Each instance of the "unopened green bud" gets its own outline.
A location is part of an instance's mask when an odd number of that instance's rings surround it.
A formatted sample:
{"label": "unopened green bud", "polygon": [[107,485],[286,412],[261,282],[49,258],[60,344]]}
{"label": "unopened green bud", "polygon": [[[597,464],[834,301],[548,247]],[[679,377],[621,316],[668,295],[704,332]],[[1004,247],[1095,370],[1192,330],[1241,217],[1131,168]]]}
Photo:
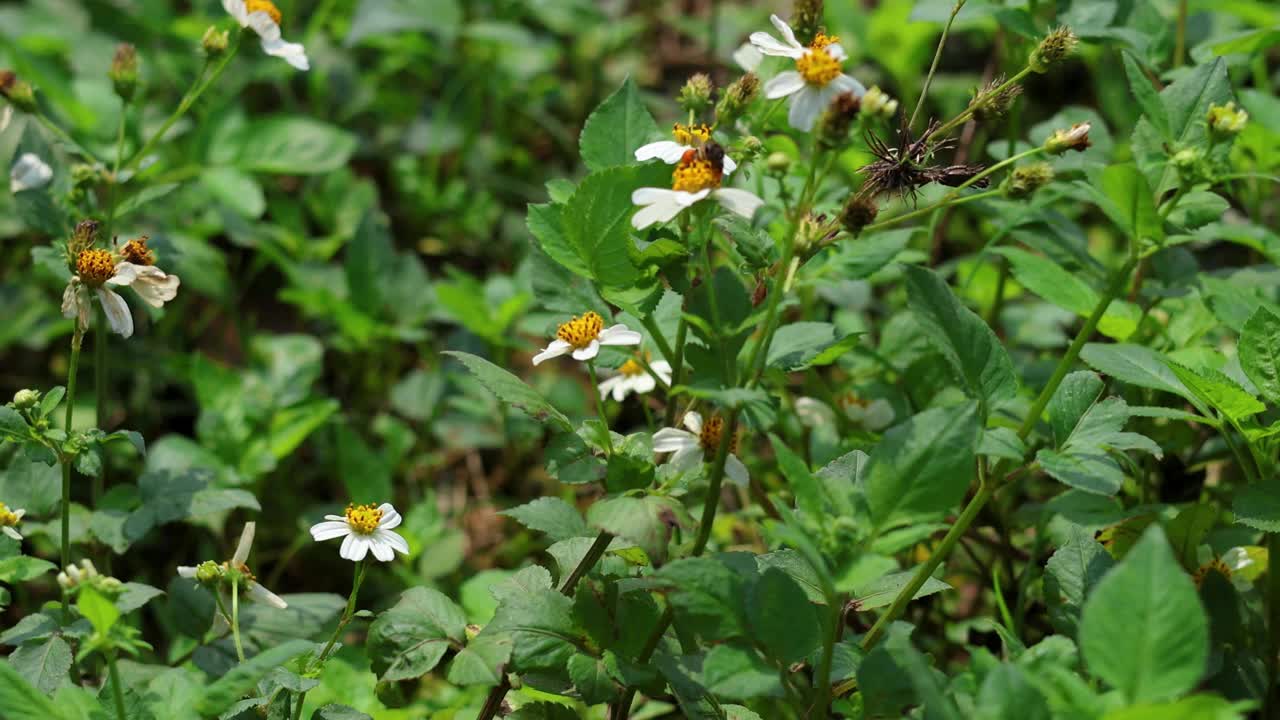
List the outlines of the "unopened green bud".
{"label": "unopened green bud", "polygon": [[750,135],[746,135],[736,140],[732,145],[732,156],[738,159],[739,165],[745,165],[760,156],[764,149],[763,143],[757,137]]}
{"label": "unopened green bud", "polygon": [[135,47],[127,43],[118,44],[109,72],[109,76],[113,83],[115,91],[120,98],[127,102],[133,98],[136,90],[138,78],[138,60]]}
{"label": "unopened green bud", "polygon": [[1249,115],[1245,110],[1237,108],[1234,101],[1230,101],[1223,105],[1211,105],[1207,115],[1207,121],[1211,132],[1219,139],[1225,139],[1235,135],[1242,131],[1248,122]]}
{"label": "unopened green bud", "polygon": [[878,207],[872,198],[855,194],[850,196],[844,205],[841,215],[841,224],[850,235],[855,237],[859,235],[865,227],[873,223],[878,215]]}
{"label": "unopened green bud", "polygon": [[99,576],[98,580],[94,583],[96,589],[101,593],[111,598],[117,595],[123,591],[123,583],[115,577],[107,576]]}
{"label": "unopened green bud", "polygon": [[1020,198],[1028,196],[1054,180],[1054,172],[1052,166],[1048,163],[1040,162],[1018,167],[1011,173],[1005,184],[1005,195],[1010,198]]}
{"label": "unopened green bud", "polygon": [[795,250],[801,258],[808,257],[830,244],[836,235],[835,231],[831,230],[825,216],[815,216],[807,213],[801,220],[795,234]]}
{"label": "unopened green bud", "polygon": [[201,41],[201,46],[205,54],[210,58],[216,58],[221,56],[226,51],[229,44],[229,35],[227,31],[219,31],[216,26],[210,26],[205,32]]}
{"label": "unopened green bud", "polygon": [[1204,154],[1199,148],[1185,148],[1174,153],[1171,158],[1171,162],[1175,168],[1180,178],[1184,184],[1194,184],[1207,178],[1208,173],[1204,163]]}
{"label": "unopened green bud", "polygon": [[798,41],[803,45],[809,45],[822,28],[824,21],[824,0],[798,0],[795,4],[792,19],[792,27]]}
{"label": "unopened green bud", "polygon": [[788,155],[782,152],[773,152],[767,158],[766,163],[768,171],[775,174],[784,175],[789,171],[792,161]]}
{"label": "unopened green bud", "polygon": [[1070,129],[1058,129],[1046,140],[1043,146],[1048,154],[1059,155],[1071,150],[1082,152],[1091,146],[1088,134],[1091,128],[1091,124],[1086,122],[1074,124]]}
{"label": "unopened green bud", "polygon": [[100,179],[101,175],[98,167],[84,163],[78,163],[71,166],[70,173],[73,186],[77,187],[95,184]]}
{"label": "unopened green bud", "polygon": [[722,127],[730,127],[747,109],[759,94],[760,84],[759,77],[754,73],[748,72],[731,84],[723,93],[716,107],[716,123]]}
{"label": "unopened green bud", "polygon": [[685,111],[700,114],[711,106],[711,98],[713,90],[713,85],[709,76],[703,73],[699,73],[690,77],[680,91],[678,98],[678,103]]}
{"label": "unopened green bud", "polygon": [[899,105],[898,101],[882,91],[878,86],[873,86],[861,97],[860,108],[862,113],[869,117],[879,117],[887,119],[891,119],[897,112]]}
{"label": "unopened green bud", "polygon": [[844,92],[835,97],[820,119],[817,128],[817,139],[820,146],[826,149],[838,149],[844,146],[847,142],[851,125],[858,114],[860,106],[859,98],[851,92]]}
{"label": "unopened green bud", "polygon": [[223,573],[222,567],[217,563],[213,561],[205,561],[196,567],[196,580],[202,584],[207,585],[212,585],[216,584],[221,580]]}
{"label": "unopened green bud", "polygon": [[1043,39],[1028,59],[1028,66],[1035,72],[1043,74],[1052,66],[1059,63],[1072,54],[1078,44],[1078,39],[1070,29],[1064,26],[1056,29]]}
{"label": "unopened green bud", "polygon": [[30,389],[23,389],[16,392],[13,398],[13,404],[17,409],[24,410],[32,408],[39,403],[41,395],[38,390]]}
{"label": "unopened green bud", "polygon": [[979,122],[987,122],[998,118],[1007,113],[1014,101],[1022,92],[1021,86],[1016,84],[1003,87],[1005,80],[1004,76],[999,76],[976,91],[969,105],[973,118]]}
{"label": "unopened green bud", "polygon": [[12,70],[0,70],[0,95],[6,99],[15,107],[24,112],[34,112],[37,108],[33,89],[30,85],[18,78]]}

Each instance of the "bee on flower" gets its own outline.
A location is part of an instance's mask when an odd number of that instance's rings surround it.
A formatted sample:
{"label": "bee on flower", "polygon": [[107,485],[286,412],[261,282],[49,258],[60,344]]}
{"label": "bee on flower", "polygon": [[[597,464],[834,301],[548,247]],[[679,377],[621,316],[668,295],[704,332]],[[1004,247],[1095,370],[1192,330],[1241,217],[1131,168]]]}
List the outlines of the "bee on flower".
{"label": "bee on flower", "polygon": [[340,549],[340,557],[355,562],[361,562],[370,551],[376,559],[383,562],[392,561],[396,551],[406,555],[410,552],[407,541],[392,530],[401,524],[402,517],[389,502],[379,505],[349,505],[346,509],[344,516],[326,515],[325,521],[312,526],[310,530],[313,539],[318,542],[343,537]]}
{"label": "bee on flower", "polygon": [[244,589],[246,596],[255,601],[281,609],[285,609],[289,606],[283,599],[261,585],[246,564],[255,535],[256,523],[248,522],[245,526],[235,551],[231,559],[220,564],[213,561],[207,561],[197,566],[179,566],[176,571],[180,577],[196,580],[215,589],[224,581],[236,583]]}
{"label": "bee on flower", "polygon": [[[716,455],[725,430],[725,420],[719,416],[712,416],[705,421],[697,411],[685,413],[682,423],[685,429],[675,428],[662,428],[653,435],[653,448],[655,453],[673,453],[668,464],[678,471],[684,472],[704,462],[707,457]],[[730,438],[730,451],[726,459],[724,471],[729,480],[741,486],[749,484],[749,475],[746,467],[736,455],[737,438]]]}
{"label": "bee on flower", "polygon": [[[641,162],[657,158],[669,165],[679,164],[690,150],[699,151],[712,142],[710,129],[706,124],[686,126],[675,122],[672,132],[674,141],[659,141],[647,144],[637,149],[634,154],[636,160]],[[737,167],[737,163],[726,153],[722,155],[722,175],[731,174]]]}
{"label": "bee on flower", "polygon": [[631,201],[640,208],[632,218],[632,226],[638,230],[673,219],[683,210],[708,197],[713,197],[725,208],[749,219],[764,202],[759,197],[745,190],[720,187],[728,164],[724,148],[709,138],[709,134],[698,147],[688,147],[684,149],[673,173],[671,189],[647,187],[634,190]]}
{"label": "bee on flower", "polygon": [[75,273],[65,289],[61,309],[66,318],[76,318],[81,331],[88,329],[92,296],[97,296],[112,331],[126,338],[133,334],[134,324],[127,302],[112,288],[131,287],[142,300],[153,307],[159,308],[175,297],[180,283],[180,277],[166,273],[156,266],[154,252],[148,248],[145,236],[130,241],[113,252],[92,246],[92,238],[96,233],[96,223],[85,221],[78,226],[70,249],[74,252]]}
{"label": "bee on flower", "polygon": [[545,360],[569,354],[575,359],[583,362],[592,360],[598,355],[601,346],[621,346],[640,345],[643,336],[619,323],[605,329],[603,318],[597,313],[589,311],[560,325],[556,332],[556,338],[544,349],[532,358],[532,364],[536,366]]}
{"label": "bee on flower", "polygon": [[[629,359],[619,367],[616,375],[606,378],[599,383],[599,392],[602,400],[611,394],[615,401],[620,402],[630,393],[645,394],[655,390],[658,381],[635,359]],[[672,367],[665,360],[648,363],[653,372],[668,386],[672,380]]]}
{"label": "bee on flower", "polygon": [[862,84],[841,70],[846,55],[837,37],[818,33],[808,47],[799,44],[791,26],[774,14],[770,19],[781,37],[781,41],[766,32],[755,32],[750,37],[751,43],[764,55],[786,57],[795,60],[796,70],[781,72],[764,85],[765,98],[774,99],[790,96],[789,123],[796,129],[809,132],[817,119],[838,94],[849,92],[860,98],[867,91]]}
{"label": "bee on flower", "polygon": [[0,503],[0,532],[2,532],[13,540],[21,541],[23,537],[16,528],[25,514],[25,509],[17,509],[11,510],[5,503]]}
{"label": "bee on flower", "polygon": [[282,15],[278,8],[269,0],[222,0],[223,7],[238,23],[242,28],[252,28],[259,37],[263,51],[270,55],[282,58],[296,69],[305,71],[309,69],[309,62],[302,44],[283,41],[280,26]]}

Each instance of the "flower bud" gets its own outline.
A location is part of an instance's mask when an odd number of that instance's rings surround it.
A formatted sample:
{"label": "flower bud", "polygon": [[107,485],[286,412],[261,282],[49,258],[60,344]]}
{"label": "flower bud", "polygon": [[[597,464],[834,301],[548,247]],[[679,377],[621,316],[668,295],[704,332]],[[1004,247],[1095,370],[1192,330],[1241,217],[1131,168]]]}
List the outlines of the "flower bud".
{"label": "flower bud", "polygon": [[767,157],[766,162],[767,168],[769,172],[774,174],[783,175],[787,173],[791,166],[791,158],[786,154],[782,152],[773,152]]}
{"label": "flower bud", "polygon": [[1197,183],[1206,179],[1208,174],[1204,164],[1204,154],[1199,148],[1186,148],[1175,152],[1171,158],[1171,162],[1183,183],[1188,185]]}
{"label": "flower bud", "polygon": [[100,224],[96,220],[86,219],[77,224],[71,238],[68,242],[68,251],[73,257],[77,257],[81,252],[90,248],[96,244]]}
{"label": "flower bud", "polygon": [[1249,114],[1243,109],[1237,109],[1235,101],[1230,101],[1223,105],[1211,105],[1207,115],[1207,121],[1211,132],[1217,140],[1223,140],[1235,135],[1242,131],[1248,122]]}
{"label": "flower bud", "polygon": [[760,87],[759,77],[754,73],[748,72],[730,85],[723,93],[716,107],[716,123],[723,127],[729,127],[743,114],[758,95]]}
{"label": "flower bud", "polygon": [[1035,72],[1043,74],[1052,66],[1062,61],[1073,53],[1079,41],[1069,28],[1064,26],[1056,29],[1049,33],[1031,54],[1028,60],[1028,66]]}
{"label": "flower bud", "polygon": [[817,126],[817,140],[820,146],[826,149],[837,149],[843,147],[847,142],[850,128],[859,111],[860,105],[859,99],[851,92],[845,92],[836,96],[821,117]]}
{"label": "flower bud", "polygon": [[810,44],[823,26],[824,20],[824,0],[798,0],[795,4],[792,19],[792,27],[797,39],[801,44],[806,46]]}
{"label": "flower bud", "polygon": [[206,585],[210,585],[217,584],[223,576],[223,570],[219,564],[213,561],[205,561],[196,567],[196,578],[199,583]]}
{"label": "flower bud", "polygon": [[872,86],[863,96],[860,103],[861,112],[868,117],[881,117],[890,120],[897,112],[899,105],[898,101],[885,93],[876,86]]}
{"label": "flower bud", "polygon": [[229,33],[226,31],[219,31],[216,26],[210,26],[205,32],[201,41],[201,46],[207,57],[212,58],[220,57],[227,49],[229,42]]}
{"label": "flower bud", "polygon": [[40,395],[39,391],[32,389],[21,389],[13,396],[13,404],[15,408],[22,410],[30,409],[40,402]]}
{"label": "flower bud", "polygon": [[852,236],[857,237],[865,227],[873,223],[878,215],[878,207],[872,198],[855,194],[850,196],[843,207],[840,220],[845,230]]}
{"label": "flower bud", "polygon": [[109,76],[113,83],[116,94],[125,102],[129,102],[133,97],[136,90],[138,78],[138,60],[135,47],[127,43],[118,44],[109,72]]}
{"label": "flower bud", "polygon": [[998,118],[1007,113],[1014,101],[1022,92],[1022,87],[1016,84],[1002,88],[1006,79],[1000,75],[976,91],[969,105],[970,110],[974,119],[979,122],[987,122]]}
{"label": "flower bud", "polygon": [[1054,179],[1054,172],[1052,166],[1048,163],[1040,162],[1018,167],[1012,172],[1006,181],[1004,190],[1007,197],[1012,198],[1022,198],[1030,195]]}
{"label": "flower bud", "polygon": [[807,258],[828,245],[834,238],[836,233],[829,228],[825,215],[818,215],[806,214],[801,220],[797,228],[795,238],[795,248],[798,255],[803,258]]}
{"label": "flower bud", "polygon": [[33,90],[31,86],[17,77],[12,70],[0,70],[0,95],[7,99],[13,106],[24,112],[34,112],[37,108]]}
{"label": "flower bud", "polygon": [[697,73],[689,78],[679,93],[678,100],[679,105],[687,112],[699,114],[710,107],[713,85],[709,76],[703,73]]}
{"label": "flower bud", "polygon": [[1048,154],[1060,155],[1070,150],[1081,152],[1091,146],[1088,134],[1091,128],[1090,122],[1074,124],[1070,129],[1057,129],[1045,142],[1043,146]]}
{"label": "flower bud", "polygon": [[750,135],[746,135],[735,140],[731,146],[732,156],[738,159],[739,165],[744,165],[751,162],[762,154],[764,147],[763,143],[757,137]]}

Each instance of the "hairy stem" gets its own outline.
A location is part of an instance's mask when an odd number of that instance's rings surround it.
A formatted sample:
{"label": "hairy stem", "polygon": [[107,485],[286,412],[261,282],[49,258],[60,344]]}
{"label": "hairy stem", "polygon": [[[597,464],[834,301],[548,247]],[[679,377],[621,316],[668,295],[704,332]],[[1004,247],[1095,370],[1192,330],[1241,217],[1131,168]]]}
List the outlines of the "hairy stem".
{"label": "hairy stem", "polygon": [[112,690],[113,699],[118,720],[127,720],[128,716],[126,712],[123,693],[123,689],[117,667],[115,650],[111,649],[105,653]]}
{"label": "hairy stem", "polygon": [[941,136],[966,122],[973,117],[973,106],[983,98],[996,96],[1019,82],[1032,72],[1031,67],[1025,67],[1015,75],[997,87],[983,94],[982,98],[978,98],[967,108],[954,118],[944,124],[934,131],[933,135]]}
{"label": "hairy stem", "polygon": [[[95,426],[100,429],[105,429],[105,418],[107,363],[107,347],[109,332],[109,326],[104,312],[100,307],[96,313],[93,346],[94,374]],[[95,509],[105,486],[105,462],[102,471],[91,480],[92,499]]]}
{"label": "hairy stem", "polygon": [[245,659],[240,631],[239,618],[239,581],[232,582],[231,595],[231,628],[233,636],[233,640],[239,662],[244,663]]}
{"label": "hairy stem", "polygon": [[[71,486],[72,458],[64,453],[59,453],[62,467],[61,532],[61,551],[60,558],[63,570],[70,566],[70,521],[69,510]],[[83,331],[79,328],[78,320],[73,334],[66,389],[64,430],[69,435],[72,429],[73,415],[79,359],[83,338]],[[63,610],[69,611],[69,595],[63,590]]]}
{"label": "hairy stem", "polygon": [[[366,569],[367,560],[355,563],[352,591],[349,595],[347,604],[336,628],[320,654],[312,665],[305,670],[309,671],[320,669],[331,652],[342,632],[354,615],[356,602]],[[298,694],[292,720],[299,720],[302,714],[307,692],[304,691]]]}

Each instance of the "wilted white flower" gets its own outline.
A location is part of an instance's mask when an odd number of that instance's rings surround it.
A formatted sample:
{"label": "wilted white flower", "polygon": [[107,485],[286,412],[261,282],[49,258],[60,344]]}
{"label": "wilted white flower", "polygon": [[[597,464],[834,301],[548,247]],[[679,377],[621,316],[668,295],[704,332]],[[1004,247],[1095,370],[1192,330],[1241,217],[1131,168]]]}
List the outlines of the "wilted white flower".
{"label": "wilted white flower", "polygon": [[[675,141],[659,141],[647,144],[637,149],[634,154],[636,161],[645,161],[657,158],[670,165],[679,164],[689,151],[701,151],[711,140],[711,130],[707,125],[689,126],[675,123],[672,133]],[[723,174],[728,175],[737,168],[737,163],[728,154],[723,154],[721,164]]]}
{"label": "wilted white flower", "polygon": [[[674,453],[668,463],[681,472],[689,470],[717,452],[725,427],[723,417],[713,416],[705,422],[699,413],[691,411],[684,416],[683,424],[686,430],[675,428],[662,428],[653,435],[653,446],[655,453]],[[737,441],[734,437],[730,442],[730,452],[726,459],[725,474],[735,484],[746,486],[750,480],[747,469],[735,454]]]}
{"label": "wilted white flower", "polygon": [[22,540],[22,535],[15,529],[25,514],[25,509],[18,509],[10,510],[4,503],[0,503],[0,531],[11,538],[20,541]]}
{"label": "wilted white flower", "polygon": [[741,45],[733,52],[732,56],[735,62],[744,70],[748,72],[755,72],[763,60],[764,55],[752,43],[748,42]]}
{"label": "wilted white flower", "polygon": [[392,530],[402,522],[402,518],[389,502],[376,506],[372,504],[347,506],[345,516],[325,515],[325,521],[312,526],[310,531],[315,541],[324,541],[340,537],[344,538],[340,551],[340,557],[357,562],[362,561],[370,551],[378,561],[391,561],[396,551],[406,555],[410,552],[407,541]]}
{"label": "wilted white flower", "polygon": [[257,582],[256,578],[246,564],[255,534],[256,522],[247,522],[243,530],[241,537],[232,558],[221,565],[210,561],[197,566],[178,566],[177,573],[184,578],[195,579],[203,583],[217,584],[217,581],[223,578],[228,570],[235,570],[238,574],[238,581],[245,591],[247,597],[257,602],[281,609],[288,608],[287,602]]}
{"label": "wilted white flower", "polygon": [[755,32],[750,37],[751,43],[764,55],[787,57],[795,60],[797,70],[780,73],[765,84],[765,96],[770,99],[790,96],[789,121],[793,128],[808,131],[837,95],[848,92],[860,97],[866,92],[865,86],[841,71],[846,55],[837,38],[819,33],[808,47],[799,44],[790,26],[774,14],[770,19],[782,38],[782,42],[766,32]]}
{"label": "wilted white flower", "polygon": [[126,302],[111,287],[131,287],[149,305],[158,308],[174,298],[180,283],[179,276],[167,274],[153,265],[154,255],[146,246],[146,237],[129,241],[117,255],[102,249],[92,248],[80,251],[76,261],[76,273],[71,279],[64,292],[61,310],[66,318],[77,318],[81,330],[89,328],[90,291],[97,295],[112,331],[126,338],[132,335],[134,328],[133,319]]}
{"label": "wilted white flower", "polygon": [[10,179],[10,188],[12,193],[17,193],[25,190],[38,189],[49,183],[53,176],[53,172],[50,166],[34,153],[27,152],[22,154],[14,163],[11,168]]}
{"label": "wilted white flower", "polygon": [[620,346],[639,345],[643,339],[640,333],[629,329],[624,325],[616,324],[605,329],[603,319],[599,314],[589,311],[560,325],[556,332],[557,339],[553,341],[542,351],[532,358],[532,362],[535,366],[548,359],[570,354],[575,360],[586,361],[594,359],[598,354],[601,346]]}
{"label": "wilted white flower", "polygon": [[[618,370],[617,374],[599,382],[599,391],[602,399],[611,394],[614,400],[621,402],[629,393],[644,394],[650,392],[657,386],[657,382],[641,364],[633,359],[628,359]],[[648,365],[665,384],[670,385],[672,369],[667,361],[656,361]]]}
{"label": "wilted white flower", "polygon": [[285,42],[282,38],[280,27],[282,16],[277,7],[268,0],[221,0],[225,10],[234,17],[241,27],[251,28],[259,35],[264,52],[283,59],[296,69],[305,71],[309,69],[309,62],[302,44]]}

